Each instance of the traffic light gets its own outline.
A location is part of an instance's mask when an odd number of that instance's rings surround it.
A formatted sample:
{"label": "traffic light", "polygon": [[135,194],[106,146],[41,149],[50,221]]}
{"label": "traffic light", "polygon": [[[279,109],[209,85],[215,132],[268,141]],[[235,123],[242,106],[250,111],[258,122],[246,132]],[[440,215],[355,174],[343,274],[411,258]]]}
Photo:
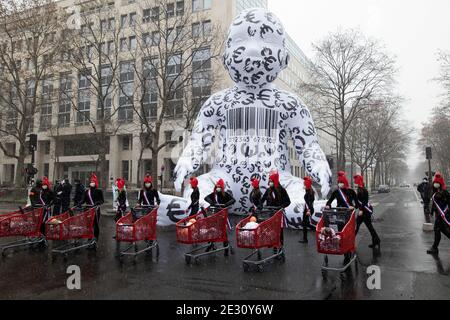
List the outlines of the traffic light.
{"label": "traffic light", "polygon": [[427,160],[431,160],[432,158],[432,151],[431,147],[426,147],[426,158]]}
{"label": "traffic light", "polygon": [[32,152],[37,150],[37,134],[30,134],[29,137],[29,151]]}

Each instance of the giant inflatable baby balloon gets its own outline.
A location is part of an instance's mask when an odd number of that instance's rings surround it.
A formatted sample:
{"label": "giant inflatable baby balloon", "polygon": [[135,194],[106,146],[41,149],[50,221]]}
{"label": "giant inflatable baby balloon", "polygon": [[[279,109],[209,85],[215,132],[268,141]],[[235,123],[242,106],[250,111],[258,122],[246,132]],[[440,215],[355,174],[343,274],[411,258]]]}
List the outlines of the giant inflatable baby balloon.
{"label": "giant inflatable baby balloon", "polygon": [[[285,211],[289,222],[300,221],[304,203],[304,192],[303,181],[299,178],[292,176],[288,148],[288,141],[292,140],[296,154],[308,173],[321,187],[323,195],[327,195],[330,189],[331,173],[327,160],[319,145],[313,120],[308,109],[295,94],[278,89],[273,83],[281,71],[286,68],[289,60],[286,44],[286,34],[280,21],[275,15],[261,8],[252,8],[244,11],[237,16],[230,27],[223,57],[224,66],[235,83],[232,87],[212,95],[202,107],[196,120],[191,137],[180,158],[175,169],[176,178],[175,189],[180,190],[185,179],[196,172],[211,152],[211,148],[217,135],[219,150],[215,157],[215,162],[211,171],[198,177],[201,199],[212,192],[215,182],[221,178],[225,181],[227,189],[237,201],[231,211],[238,213],[246,213],[251,206],[249,199],[252,178],[260,179],[262,188],[267,188],[269,173],[276,169],[280,176],[280,183],[286,188],[292,203]],[[191,190],[189,186],[185,191],[184,197],[189,198]]]}

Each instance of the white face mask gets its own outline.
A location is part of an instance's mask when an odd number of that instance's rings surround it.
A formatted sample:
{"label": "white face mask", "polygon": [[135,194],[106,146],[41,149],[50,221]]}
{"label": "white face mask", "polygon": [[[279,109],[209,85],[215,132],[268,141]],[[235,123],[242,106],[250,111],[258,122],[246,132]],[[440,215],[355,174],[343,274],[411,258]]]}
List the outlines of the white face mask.
{"label": "white face mask", "polygon": [[344,183],[339,183],[338,186],[340,188],[344,188],[345,184],[344,186]]}
{"label": "white face mask", "polygon": [[274,187],[274,183],[272,182],[270,182],[269,185],[270,187]]}
{"label": "white face mask", "polygon": [[148,188],[150,188],[151,184],[152,183],[145,183],[145,187]]}
{"label": "white face mask", "polygon": [[439,189],[441,186],[439,183],[434,183],[434,188]]}
{"label": "white face mask", "polygon": [[45,190],[49,187],[47,185],[43,185],[42,188],[43,189]]}
{"label": "white face mask", "polygon": [[90,187],[94,188],[96,186],[95,183],[90,183]]}
{"label": "white face mask", "polygon": [[221,192],[222,190],[222,188],[217,188],[216,190],[217,192]]}

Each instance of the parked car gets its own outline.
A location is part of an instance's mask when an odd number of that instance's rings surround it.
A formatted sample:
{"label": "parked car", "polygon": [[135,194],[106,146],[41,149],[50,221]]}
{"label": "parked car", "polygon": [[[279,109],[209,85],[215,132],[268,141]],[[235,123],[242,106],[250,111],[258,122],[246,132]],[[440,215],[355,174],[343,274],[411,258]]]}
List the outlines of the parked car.
{"label": "parked car", "polygon": [[400,187],[403,188],[410,188],[411,186],[412,185],[405,183],[400,184]]}
{"label": "parked car", "polygon": [[379,185],[378,189],[378,193],[389,193],[390,191],[390,187],[387,185]]}

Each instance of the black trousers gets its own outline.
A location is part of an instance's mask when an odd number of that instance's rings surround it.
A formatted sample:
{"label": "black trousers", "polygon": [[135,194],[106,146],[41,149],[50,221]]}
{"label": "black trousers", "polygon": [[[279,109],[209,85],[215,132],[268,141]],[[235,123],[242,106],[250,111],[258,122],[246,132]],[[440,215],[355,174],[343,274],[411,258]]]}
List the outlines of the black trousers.
{"label": "black trousers", "polygon": [[310,216],[307,215],[307,211],[305,210],[303,213],[302,221],[303,231],[303,240],[307,241],[307,229],[311,227],[310,220]]}
{"label": "black trousers", "polygon": [[435,235],[434,239],[433,248],[437,249],[441,240],[441,233],[445,235],[446,235],[447,238],[450,238],[450,228],[442,218],[441,216],[438,216],[435,221],[434,228],[434,235]]}
{"label": "black trousers", "polygon": [[94,220],[94,236],[98,241],[100,230],[99,226],[101,213],[100,211],[100,208],[97,208]]}
{"label": "black trousers", "polygon": [[362,216],[358,215],[356,221],[356,231],[355,233],[357,234],[362,223],[364,223],[368,229],[371,235],[372,239],[372,244],[378,244],[380,241],[380,239],[372,224],[371,214],[365,211],[364,212]]}
{"label": "black trousers", "polygon": [[61,204],[61,211],[62,209],[61,213],[64,213],[68,211],[70,207],[70,198],[66,199],[62,199]]}
{"label": "black trousers", "polygon": [[196,215],[199,211],[199,206],[195,206],[191,207],[190,215],[188,216],[191,216]]}
{"label": "black trousers", "polygon": [[[42,210],[44,210],[42,218],[42,222],[40,230],[42,235],[46,236],[45,235],[46,232],[45,228],[45,224],[47,221],[51,216],[51,209],[49,208],[45,208]],[[37,210],[36,208],[33,210]]]}
{"label": "black trousers", "polygon": [[62,213],[61,208],[61,203],[62,202],[59,201],[55,202],[55,203],[53,207],[53,216],[59,215],[63,213],[64,211]]}

